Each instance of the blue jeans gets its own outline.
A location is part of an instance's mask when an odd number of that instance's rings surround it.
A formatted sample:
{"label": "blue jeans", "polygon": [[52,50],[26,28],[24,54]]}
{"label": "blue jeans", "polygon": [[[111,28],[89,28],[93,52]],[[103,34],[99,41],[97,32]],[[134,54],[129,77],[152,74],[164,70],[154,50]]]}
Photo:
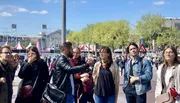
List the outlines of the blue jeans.
{"label": "blue jeans", "polygon": [[115,95],[102,97],[103,96],[98,96],[94,94],[93,96],[94,98],[95,103],[115,103]]}
{"label": "blue jeans", "polygon": [[66,94],[66,103],[75,103],[75,100],[73,95],[71,94]]}

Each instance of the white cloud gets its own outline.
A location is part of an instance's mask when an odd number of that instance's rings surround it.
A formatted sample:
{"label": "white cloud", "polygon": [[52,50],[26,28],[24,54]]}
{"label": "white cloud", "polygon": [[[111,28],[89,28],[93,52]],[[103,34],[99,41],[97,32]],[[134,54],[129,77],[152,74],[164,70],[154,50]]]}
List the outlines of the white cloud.
{"label": "white cloud", "polygon": [[42,0],[42,2],[47,3],[54,2],[55,4],[59,2],[59,0]]}
{"label": "white cloud", "polygon": [[0,10],[5,10],[11,12],[27,12],[29,11],[25,8],[14,5],[0,5]]}
{"label": "white cloud", "polygon": [[6,12],[2,12],[1,11],[0,16],[5,16],[7,17],[14,16],[10,13]]}
{"label": "white cloud", "polygon": [[160,1],[153,2],[153,5],[158,5],[156,6],[164,5],[166,2],[162,0]]}
{"label": "white cloud", "polygon": [[49,11],[44,10],[39,13],[41,14],[47,14],[48,12]]}
{"label": "white cloud", "polygon": [[41,0],[45,3],[48,3],[52,0]]}
{"label": "white cloud", "polygon": [[49,12],[45,10],[41,10],[43,11],[32,11],[29,13],[34,14],[47,14]]}
{"label": "white cloud", "polygon": [[84,0],[82,0],[81,3],[85,4],[89,1]]}
{"label": "white cloud", "polygon": [[24,8],[20,8],[22,7],[18,8],[17,7],[17,12],[28,12],[28,10]]}

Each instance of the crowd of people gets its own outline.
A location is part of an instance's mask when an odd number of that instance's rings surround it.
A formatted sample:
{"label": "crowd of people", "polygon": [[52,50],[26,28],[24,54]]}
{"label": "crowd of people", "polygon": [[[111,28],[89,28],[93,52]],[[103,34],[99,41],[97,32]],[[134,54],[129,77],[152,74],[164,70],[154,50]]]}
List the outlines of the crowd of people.
{"label": "crowd of people", "polygon": [[[151,90],[151,80],[153,76],[153,69],[152,65],[155,65],[157,69],[157,82],[155,92],[156,103],[164,103],[161,99],[166,93],[170,93],[172,98],[171,101],[173,103],[180,103],[180,73],[180,69],[177,50],[172,45],[168,45],[164,48],[161,63],[159,58],[143,57],[138,54],[138,45],[132,41],[127,47],[127,55],[119,56],[114,59],[110,48],[106,46],[102,46],[99,51],[99,57],[95,58],[85,57],[87,58],[82,57],[80,48],[76,47],[73,48],[72,42],[64,42],[60,47],[60,54],[51,60],[51,57],[49,56],[42,58],[36,46],[32,46],[27,49],[27,58],[21,63],[19,72],[18,73],[18,77],[22,79],[19,84],[16,98],[14,103],[48,103],[48,100],[51,96],[47,99],[43,96],[45,91],[48,89],[46,84],[50,83],[54,84],[59,90],[61,85],[61,89],[65,94],[65,98],[62,98],[62,103],[117,103],[118,101],[119,84],[120,80],[120,75],[124,77],[122,89],[123,89],[126,99],[127,103],[147,103],[147,92]],[[20,62],[18,53],[12,53],[10,46],[2,46],[0,49],[0,103],[11,103],[12,99],[13,89],[13,82],[16,71]],[[53,101],[53,102],[60,103],[57,101]],[[172,94],[172,89],[174,90]]]}

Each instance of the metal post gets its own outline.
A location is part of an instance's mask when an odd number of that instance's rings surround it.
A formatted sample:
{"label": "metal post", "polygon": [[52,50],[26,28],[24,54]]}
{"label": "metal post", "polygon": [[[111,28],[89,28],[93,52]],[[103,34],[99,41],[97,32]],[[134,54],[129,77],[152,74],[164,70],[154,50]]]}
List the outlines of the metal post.
{"label": "metal post", "polygon": [[62,0],[62,16],[63,14],[62,19],[62,43],[66,41],[66,0]]}

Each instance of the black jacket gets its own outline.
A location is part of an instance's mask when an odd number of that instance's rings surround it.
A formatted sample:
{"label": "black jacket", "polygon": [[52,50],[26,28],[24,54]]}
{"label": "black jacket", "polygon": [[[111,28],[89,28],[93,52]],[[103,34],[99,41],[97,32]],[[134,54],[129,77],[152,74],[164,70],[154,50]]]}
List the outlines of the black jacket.
{"label": "black jacket", "polygon": [[34,88],[32,94],[33,97],[29,99],[30,98],[26,99],[22,98],[21,97],[16,99],[16,103],[40,103],[41,97],[42,99],[42,94],[48,81],[49,76],[48,67],[46,63],[41,59],[42,60],[37,60],[32,63],[28,63],[27,61],[24,62],[21,67],[18,75],[22,80],[23,78],[23,81],[22,86],[29,85],[33,86],[38,75],[38,78]]}
{"label": "black jacket", "polygon": [[[8,87],[7,91],[5,90],[1,91],[1,90],[0,91],[0,93],[5,92],[7,92],[8,97],[7,95],[8,99],[7,97],[8,101],[8,103],[10,103],[12,99],[13,89],[13,84],[12,86],[13,83],[15,72],[16,69],[12,67],[12,65],[8,63],[6,65],[1,62],[0,63],[1,67],[0,65],[0,79],[2,77],[6,78],[7,89]],[[0,89],[2,89],[1,86],[4,84],[0,84],[0,88]],[[3,99],[5,99],[1,97],[1,101]]]}
{"label": "black jacket", "polygon": [[53,75],[53,84],[55,84],[58,88],[60,84],[61,86],[61,83],[63,80],[66,74],[67,74],[67,77],[64,84],[63,85],[62,90],[67,94],[72,94],[72,88],[70,79],[70,75],[73,74],[81,72],[85,72],[87,70],[88,66],[88,64],[83,64],[79,66],[76,66],[72,67],[68,58],[63,55],[60,55],[56,61],[55,64],[53,72],[54,72]]}

